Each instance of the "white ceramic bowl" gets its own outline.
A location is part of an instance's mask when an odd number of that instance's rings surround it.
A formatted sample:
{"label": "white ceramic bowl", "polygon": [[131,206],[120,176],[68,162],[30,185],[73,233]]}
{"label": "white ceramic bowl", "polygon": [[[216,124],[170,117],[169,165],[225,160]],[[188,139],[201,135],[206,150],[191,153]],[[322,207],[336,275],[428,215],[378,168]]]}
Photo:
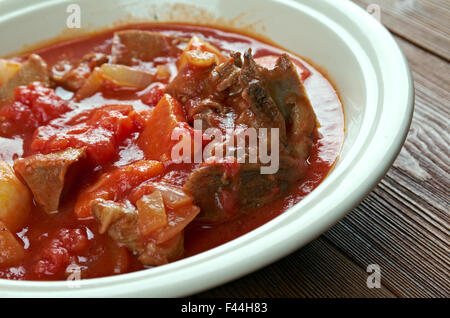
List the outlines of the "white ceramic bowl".
{"label": "white ceramic bowl", "polygon": [[[201,254],[160,267],[117,276],[80,281],[80,288],[68,288],[67,282],[37,282],[0,280],[0,296],[69,297],[73,296],[90,297],[169,297],[193,294],[237,278],[256,270],[294,251],[327,230],[362,200],[386,172],[399,152],[408,131],[413,111],[413,85],[407,63],[397,44],[387,30],[365,11],[349,1],[318,0],[189,0],[105,0],[89,1],[80,1],[82,26],[92,30],[117,25],[117,21],[126,22],[152,22],[156,15],[159,21],[177,21],[227,24],[263,34],[282,46],[309,59],[325,68],[341,94],[346,116],[346,134],[343,149],[335,169],[316,189],[303,200],[280,216],[255,230],[230,242]],[[0,0],[0,56],[18,52],[28,45],[60,35],[66,25],[68,1],[58,0],[27,1],[23,0]]]}

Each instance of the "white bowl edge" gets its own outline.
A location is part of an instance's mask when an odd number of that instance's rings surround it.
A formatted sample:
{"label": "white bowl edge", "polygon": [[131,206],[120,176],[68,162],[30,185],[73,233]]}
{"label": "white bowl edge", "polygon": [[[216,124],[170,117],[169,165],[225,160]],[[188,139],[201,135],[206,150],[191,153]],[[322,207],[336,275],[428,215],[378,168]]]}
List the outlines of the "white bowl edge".
{"label": "white bowl edge", "polygon": [[[347,98],[346,89],[350,90],[353,83],[337,82],[338,72],[322,63],[335,81],[341,93],[348,118],[347,135],[342,156],[334,170],[321,185],[296,206],[267,224],[233,241],[206,252],[159,268],[111,277],[80,281],[80,288],[68,288],[67,282],[23,282],[0,280],[0,296],[70,297],[74,296],[91,297],[154,296],[163,297],[187,295],[204,290],[242,276],[275,261],[307,243],[334,224],[367,195],[389,168],[402,146],[411,120],[413,107],[413,89],[411,77],[405,58],[387,30],[361,9],[350,2],[328,0],[316,1],[263,0],[268,6],[280,6],[285,10],[291,10],[306,15],[326,28],[334,28],[330,32],[340,37],[342,45],[352,52],[362,72],[358,75],[364,82],[365,92],[358,99],[365,99],[364,110]],[[28,1],[9,1],[11,12],[16,12],[16,16],[0,13],[0,23],[14,23],[13,20],[20,17],[17,13]],[[291,48],[286,38],[281,45],[315,61],[326,58],[308,55],[316,53]],[[213,10],[220,8],[219,1],[196,1],[195,4]],[[65,1],[43,1],[37,8],[61,4]],[[355,124],[351,125],[351,107],[356,107],[354,116]],[[222,6],[232,6],[232,0]],[[246,1],[245,5],[251,6],[252,1]],[[317,46],[327,47],[319,41]],[[6,34],[0,31],[0,37]],[[117,1],[124,3],[134,1]],[[24,17],[28,16],[25,9]]]}

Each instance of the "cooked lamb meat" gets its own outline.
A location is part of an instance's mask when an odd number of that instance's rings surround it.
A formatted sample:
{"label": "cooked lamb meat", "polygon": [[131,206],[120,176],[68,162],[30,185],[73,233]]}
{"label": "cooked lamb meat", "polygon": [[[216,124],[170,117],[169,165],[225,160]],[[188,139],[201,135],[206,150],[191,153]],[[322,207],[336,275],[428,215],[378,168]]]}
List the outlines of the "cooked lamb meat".
{"label": "cooked lamb meat", "polygon": [[24,85],[28,85],[33,82],[38,81],[48,85],[50,82],[46,63],[41,57],[35,54],[31,54],[28,58],[20,67],[14,75],[5,83],[0,87],[0,108],[13,99],[14,95],[14,91],[17,86]]}
{"label": "cooked lamb meat", "polygon": [[287,54],[282,54],[278,59],[274,68],[269,70],[257,65],[248,50],[244,56],[244,64],[242,69],[241,84],[244,90],[242,96],[247,102],[251,111],[249,116],[248,110],[242,112],[237,122],[242,122],[252,127],[258,126],[263,127],[280,128],[280,140],[287,147],[286,151],[296,157],[306,159],[310,152],[312,133],[316,126],[316,118],[311,104],[308,98],[301,80],[292,62]]}
{"label": "cooked lamb meat", "polygon": [[212,66],[208,68],[194,69],[187,67],[181,70],[178,75],[167,87],[166,92],[184,104],[190,122],[200,117],[204,123],[203,129],[211,127],[213,122],[221,122],[220,118],[233,112],[237,115],[236,123],[256,128],[280,128],[280,140],[291,154],[305,159],[308,155],[311,142],[309,138],[316,125],[316,120],[314,112],[305,92],[302,82],[289,56],[285,54],[281,55],[273,69],[268,70],[258,65],[253,58],[250,49],[244,55],[243,64],[239,53],[234,53],[229,60],[217,66]]}
{"label": "cooked lamb meat", "polygon": [[297,157],[306,159],[309,155],[312,141],[311,136],[316,126],[316,118],[311,104],[309,100],[302,82],[293,64],[288,55],[284,54],[277,60],[274,68],[270,70],[262,68],[261,72],[267,83],[266,87],[269,91],[272,98],[278,106],[286,121],[287,135],[291,153]]}
{"label": "cooked lamb meat", "polygon": [[[261,67],[256,64],[251,54],[251,50],[248,50],[244,55],[244,61],[240,77],[240,82],[243,89],[242,93],[242,97],[247,103],[249,108],[241,111],[242,116],[237,119],[237,123],[243,123],[250,127],[254,127],[259,128],[263,127],[270,128],[279,128],[281,141],[283,142],[286,137],[286,124],[279,107],[274,101],[270,94],[264,78],[261,73]],[[246,115],[249,109],[254,116],[250,117]]]}
{"label": "cooked lamb meat", "polygon": [[166,88],[166,92],[179,101],[184,104],[193,98],[197,96],[208,97],[209,94],[214,91],[214,87],[211,85],[211,81],[209,77],[211,73],[214,68],[214,65],[206,68],[200,68],[193,70],[188,65],[180,70],[177,76],[173,80]]}
{"label": "cooked lamb meat", "polygon": [[138,60],[145,61],[152,61],[154,58],[162,56],[178,56],[183,51],[178,47],[182,44],[187,42],[187,39],[171,36],[167,36],[160,33],[137,30],[127,30],[116,32],[114,36],[111,53],[112,53],[112,63],[117,64],[131,65]]}
{"label": "cooked lamb meat", "polygon": [[162,265],[181,257],[184,250],[184,232],[181,232],[167,241],[158,244],[153,241],[146,241],[140,233],[139,224],[138,212],[135,207],[130,204],[120,203],[99,199],[92,202],[91,209],[94,216],[100,224],[100,233],[108,232],[109,236],[117,242],[126,246],[144,265],[153,266]]}
{"label": "cooked lamb meat", "polygon": [[226,200],[232,200],[232,204],[244,209],[262,205],[285,193],[293,183],[303,178],[306,170],[306,160],[309,155],[316,121],[315,115],[298,74],[288,55],[284,54],[278,59],[273,69],[266,69],[258,65],[254,60],[249,49],[244,55],[243,64],[238,54],[234,54],[230,60],[204,72],[211,74],[199,73],[200,79],[196,82],[209,89],[198,90],[198,86],[185,82],[178,87],[175,80],[170,92],[179,95],[189,91],[189,87],[196,87],[197,91],[193,92],[192,96],[200,96],[204,98],[189,99],[185,106],[190,120],[202,119],[204,129],[211,127],[223,128],[223,123],[228,115],[232,114],[237,117],[233,122],[240,126],[258,128],[278,128],[280,141],[279,145],[280,159],[279,170],[274,174],[261,174],[261,160],[256,163],[240,163],[240,172],[231,178],[226,177],[226,165],[219,163],[203,165],[191,174],[184,188],[194,195],[196,203],[202,208],[200,219],[207,221],[224,221],[234,216],[227,214],[226,204],[220,198],[225,194]]}
{"label": "cooked lamb meat", "polygon": [[78,149],[69,148],[62,151],[44,155],[38,154],[23,158],[17,159],[14,163],[14,169],[24,180],[33,194],[35,200],[42,208],[45,212],[50,213],[56,212],[58,209],[63,190],[69,186],[80,162],[86,155],[86,147]]}
{"label": "cooked lamb meat", "polygon": [[221,92],[228,89],[234,85],[239,83],[240,70],[242,67],[242,62],[240,53],[236,52],[231,54],[232,58],[225,62],[215,67],[211,73],[210,79],[215,84],[217,92]]}
{"label": "cooked lamb meat", "polygon": [[102,234],[106,232],[117,242],[123,244],[132,251],[138,254],[140,254],[144,248],[144,244],[140,236],[138,224],[138,213],[134,206],[107,200],[97,199],[91,203],[91,210],[93,215],[100,224],[99,232]]}
{"label": "cooked lamb meat", "polygon": [[156,244],[152,242],[147,243],[143,252],[139,255],[138,260],[143,264],[150,266],[156,266],[166,264],[172,261],[179,259],[183,255],[184,249],[184,233],[183,231],[170,240],[161,244]]}
{"label": "cooked lamb meat", "polygon": [[[274,174],[261,174],[261,165],[249,163],[242,164],[234,163],[240,167],[230,168],[230,163],[219,162],[214,164],[206,164],[195,170],[190,176],[185,184],[184,189],[195,197],[195,201],[200,207],[202,211],[196,220],[207,222],[221,222],[229,220],[236,216],[236,208],[239,207],[246,209],[261,206],[275,199],[287,191],[294,182],[303,178],[306,170],[306,165],[304,161],[295,159],[289,156],[280,156],[280,169]],[[238,173],[229,173],[234,169]]]}
{"label": "cooked lamb meat", "polygon": [[[203,130],[208,128],[217,127],[222,129],[234,127],[235,110],[234,103],[231,96],[238,94],[241,89],[239,85],[239,79],[240,69],[236,66],[241,64],[240,58],[240,54],[235,54],[227,61],[217,66],[214,64],[209,67],[204,68],[194,67],[187,65],[181,69],[175,78],[166,88],[166,92],[184,104],[184,108],[187,114],[188,122],[192,124],[197,118],[203,122]],[[225,102],[228,96],[228,103]]]}

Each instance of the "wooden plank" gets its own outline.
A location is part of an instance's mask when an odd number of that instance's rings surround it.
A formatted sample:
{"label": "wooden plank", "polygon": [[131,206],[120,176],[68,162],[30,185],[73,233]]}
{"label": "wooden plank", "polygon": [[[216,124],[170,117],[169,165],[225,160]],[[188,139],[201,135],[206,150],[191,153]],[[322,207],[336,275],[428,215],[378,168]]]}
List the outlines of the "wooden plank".
{"label": "wooden plank", "polygon": [[369,289],[367,285],[367,278],[369,274],[350,260],[324,238],[319,238],[300,250],[278,262],[259,271],[236,281],[195,296],[204,298],[213,297],[223,297],[227,298],[238,297],[284,297],[288,298],[309,297],[377,297],[391,298],[396,296],[385,287]]}
{"label": "wooden plank", "polygon": [[450,1],[446,0],[352,0],[357,4],[366,9],[369,5],[378,4],[381,10],[381,23],[383,24],[394,33],[422,48],[435,54],[448,61],[450,60]]}
{"label": "wooden plank", "polygon": [[[448,129],[450,92],[448,77],[450,66],[447,62],[402,39],[396,38],[408,59],[414,76],[416,89],[416,109],[408,138],[399,156],[385,178],[359,207],[323,236],[292,255],[258,272],[226,285],[199,295],[205,297],[350,297],[354,296],[371,297],[446,297],[450,296],[449,221],[449,148],[450,138]],[[363,271],[370,264],[377,264],[381,266],[383,290],[368,290],[363,283],[367,274]]]}
{"label": "wooden plank", "polygon": [[416,86],[416,107],[413,121],[407,141],[393,167],[377,187],[359,207],[325,235],[329,239],[361,266],[367,266],[368,262],[381,265],[385,285],[398,296],[411,297],[448,297],[450,293],[450,229],[449,205],[450,171],[449,146],[450,142],[449,125],[449,109],[450,93],[448,77],[450,66],[447,62],[420,49],[406,41],[396,38],[410,63]]}

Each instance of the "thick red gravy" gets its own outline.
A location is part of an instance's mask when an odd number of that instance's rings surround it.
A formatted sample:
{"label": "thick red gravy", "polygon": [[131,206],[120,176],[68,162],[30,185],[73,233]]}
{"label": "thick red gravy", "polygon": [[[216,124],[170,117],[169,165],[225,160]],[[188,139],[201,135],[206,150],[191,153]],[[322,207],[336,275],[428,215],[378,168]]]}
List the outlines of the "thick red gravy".
{"label": "thick red gravy", "polygon": [[[344,117],[342,105],[337,92],[328,78],[310,63],[299,57],[292,55],[297,64],[311,72],[303,81],[320,125],[319,134],[309,159],[309,168],[305,179],[300,182],[285,196],[255,211],[251,211],[230,222],[217,225],[206,225],[193,222],[185,229],[185,257],[197,254],[234,239],[264,224],[281,214],[300,201],[318,186],[331,170],[339,154],[344,137]],[[98,234],[98,223],[91,218],[80,220],[72,213],[76,196],[65,201],[58,214],[49,216],[37,208],[33,211],[32,216],[27,225],[16,234],[22,241],[27,251],[25,258],[20,266],[0,268],[0,278],[34,280],[58,280],[65,279],[67,275],[64,271],[56,275],[51,275],[44,278],[37,276],[32,269],[45,247],[60,228],[83,228],[89,242],[89,248],[85,254],[78,256],[80,264],[86,265],[81,278],[101,277],[140,270],[144,268],[128,250],[119,246],[106,235]],[[151,30],[173,35],[189,37],[195,34],[200,34],[207,40],[224,51],[243,51],[251,47],[255,58],[273,55],[277,56],[286,51],[257,39],[230,31],[201,26],[158,24],[133,26],[128,28]],[[55,44],[35,51],[51,66],[63,57],[76,61],[89,51],[110,52],[113,30],[100,34]],[[80,102],[80,109],[88,109],[99,105],[125,103],[132,105],[136,108],[147,107],[140,101],[139,92],[111,93],[97,94]],[[0,159],[12,162],[13,158],[25,156],[29,153],[30,136],[12,139],[0,138]],[[118,159],[110,166],[118,166],[141,159],[133,144],[122,147]],[[91,182],[100,172],[84,176],[83,184]],[[72,94],[61,88],[57,88],[57,93],[61,96]],[[167,62],[176,69],[174,59]],[[181,166],[179,173],[183,172]]]}

